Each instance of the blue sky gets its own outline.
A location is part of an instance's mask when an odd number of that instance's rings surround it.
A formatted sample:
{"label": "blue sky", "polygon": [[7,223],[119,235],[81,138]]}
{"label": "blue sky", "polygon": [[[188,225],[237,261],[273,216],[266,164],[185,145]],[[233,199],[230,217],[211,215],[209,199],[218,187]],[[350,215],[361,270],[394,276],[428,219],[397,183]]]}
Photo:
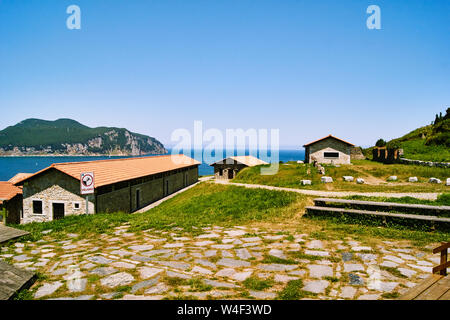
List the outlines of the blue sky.
{"label": "blue sky", "polygon": [[[387,139],[395,138],[432,121],[435,114],[450,106],[450,1],[391,1],[207,0],[108,1],[90,0],[0,0],[0,129],[31,117],[44,119],[71,118],[90,126],[110,126],[125,127],[135,132],[151,135],[169,145],[172,131],[179,128],[193,129],[193,120],[202,120],[204,128],[280,129],[280,146],[297,147],[330,133],[359,145],[370,146],[380,137]],[[81,9],[81,30],[66,29],[66,7],[76,3]],[[369,30],[366,26],[366,8],[373,3],[381,8],[381,30]]]}

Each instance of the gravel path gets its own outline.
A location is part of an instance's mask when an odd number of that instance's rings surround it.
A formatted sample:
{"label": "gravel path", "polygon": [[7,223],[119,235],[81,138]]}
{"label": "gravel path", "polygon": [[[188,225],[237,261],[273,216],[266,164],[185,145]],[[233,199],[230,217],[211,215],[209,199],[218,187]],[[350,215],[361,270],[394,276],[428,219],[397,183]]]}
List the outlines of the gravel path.
{"label": "gravel path", "polygon": [[344,197],[356,195],[374,197],[389,197],[393,198],[408,197],[412,197],[420,199],[431,200],[436,200],[439,193],[422,193],[418,192],[414,193],[394,193],[372,192],[364,192],[342,191],[326,191],[312,190],[289,188],[281,187],[277,187],[265,185],[247,184],[230,182],[226,180],[214,180],[215,183],[232,185],[241,186],[249,188],[259,188],[271,190],[286,191],[291,192],[295,192],[303,194],[316,196],[323,197]]}

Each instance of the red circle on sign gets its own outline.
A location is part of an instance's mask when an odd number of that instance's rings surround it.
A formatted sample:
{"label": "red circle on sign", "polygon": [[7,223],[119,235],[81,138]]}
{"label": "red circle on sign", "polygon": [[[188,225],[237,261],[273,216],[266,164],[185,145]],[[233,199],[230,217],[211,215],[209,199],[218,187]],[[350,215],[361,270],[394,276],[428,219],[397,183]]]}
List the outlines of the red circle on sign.
{"label": "red circle on sign", "polygon": [[93,176],[89,174],[85,174],[87,175],[84,175],[82,180],[83,184],[87,187],[90,187],[92,185],[93,181]]}

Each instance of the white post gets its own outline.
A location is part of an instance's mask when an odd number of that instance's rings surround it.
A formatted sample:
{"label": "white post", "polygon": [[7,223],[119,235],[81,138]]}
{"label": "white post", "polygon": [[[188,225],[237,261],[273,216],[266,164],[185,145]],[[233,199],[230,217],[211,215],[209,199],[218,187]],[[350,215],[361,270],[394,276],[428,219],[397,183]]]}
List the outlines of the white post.
{"label": "white post", "polygon": [[88,205],[89,204],[88,199],[89,195],[86,195],[86,214],[89,214],[89,210]]}

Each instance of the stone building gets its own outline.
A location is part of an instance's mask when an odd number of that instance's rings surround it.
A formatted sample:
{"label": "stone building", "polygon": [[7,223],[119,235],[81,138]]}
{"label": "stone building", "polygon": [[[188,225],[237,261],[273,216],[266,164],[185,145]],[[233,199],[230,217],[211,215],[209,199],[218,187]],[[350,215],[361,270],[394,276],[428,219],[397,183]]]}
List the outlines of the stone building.
{"label": "stone building", "polygon": [[[22,212],[22,189],[16,186],[12,183],[8,181],[0,181],[0,213],[5,222],[9,224],[19,224]],[[6,219],[2,216],[5,215]]]}
{"label": "stone building", "polygon": [[314,141],[304,145],[305,151],[305,163],[313,163],[315,159],[318,163],[337,164],[351,164],[351,150],[354,145],[348,142],[338,138],[331,135],[325,137]]}
{"label": "stone building", "polygon": [[216,179],[233,179],[239,171],[246,167],[249,167],[259,165],[268,164],[268,163],[257,158],[252,156],[232,156],[221,160],[210,165],[214,167],[214,174]]}
{"label": "stone building", "polygon": [[[198,168],[199,162],[184,155],[164,155],[147,157],[54,164],[15,183],[23,187],[23,213],[19,223],[24,223],[50,221],[70,215],[116,212],[133,212],[198,181]],[[94,194],[87,195],[81,195],[80,186],[80,177],[83,172],[94,172]]]}

